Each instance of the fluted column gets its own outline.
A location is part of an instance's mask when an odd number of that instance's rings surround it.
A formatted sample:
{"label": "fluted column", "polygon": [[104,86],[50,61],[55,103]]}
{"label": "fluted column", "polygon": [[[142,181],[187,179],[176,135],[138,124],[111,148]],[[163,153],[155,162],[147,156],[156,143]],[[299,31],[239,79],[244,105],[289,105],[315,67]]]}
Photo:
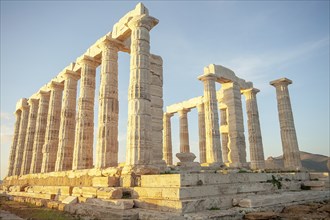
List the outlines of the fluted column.
{"label": "fluted column", "polygon": [[150,64],[150,36],[149,32],[153,26],[157,24],[159,20],[144,14],[133,18],[128,24],[128,25],[131,30],[131,45],[130,74],[130,78],[128,94],[128,117],[127,140],[127,144],[126,163],[127,167],[125,171],[131,168],[128,166],[147,165],[151,163],[151,146],[152,142],[151,133],[151,124],[152,120],[151,111],[151,102],[150,85],[151,81]]}
{"label": "fluted column", "polygon": [[112,41],[106,40],[100,46],[102,50],[101,75],[100,91],[99,95],[98,126],[98,133],[96,153],[96,168],[104,168],[113,166],[117,166],[118,162],[118,115],[119,111],[118,92],[118,45]]}
{"label": "fluted column", "polygon": [[262,140],[260,125],[259,118],[258,107],[257,102],[256,95],[260,90],[254,88],[250,88],[252,89],[243,90],[243,95],[245,96],[246,102],[246,108],[248,120],[248,130],[250,150],[250,160],[251,164],[250,165],[251,169],[265,169],[265,163],[263,147]]}
{"label": "fluted column", "polygon": [[33,150],[30,169],[30,173],[40,173],[41,171],[42,161],[43,155],[42,150],[45,140],[46,127],[47,123],[48,110],[49,106],[50,92],[48,91],[44,91],[40,90],[38,94],[39,96],[39,107],[37,117],[36,125],[36,129],[34,139]]}
{"label": "fluted column", "polygon": [[21,170],[20,174],[22,175],[30,173],[30,169],[32,157],[33,149],[34,138],[36,129],[36,124],[38,109],[39,103],[39,99],[33,99],[33,98],[28,100],[29,106],[30,104],[29,118],[28,125],[25,142],[22,164]]}
{"label": "fluted column", "polygon": [[20,175],[24,148],[25,141],[27,130],[29,114],[30,107],[27,102],[27,99],[22,99],[20,102],[20,107],[19,107],[22,112],[21,116],[21,120],[20,124],[18,140],[16,149],[15,158],[13,175]]}
{"label": "fluted column", "polygon": [[75,135],[76,115],[76,108],[77,86],[77,80],[81,77],[75,72],[67,70],[63,75],[64,79],[64,88],[62,100],[62,105],[60,125],[59,134],[59,141],[57,154],[55,166],[55,171],[71,170],[72,168],[73,155]]}
{"label": "fluted column", "polygon": [[14,134],[11,149],[9,158],[8,171],[8,175],[6,176],[12,176],[13,174],[15,158],[16,154],[16,150],[19,136],[19,132],[21,120],[22,111],[18,109],[18,110],[15,111],[16,121],[15,123]]}
{"label": "fluted column", "polygon": [[84,56],[79,62],[81,67],[80,96],[78,102],[77,125],[76,123],[75,142],[74,147],[73,164],[72,169],[76,170],[81,169],[93,168],[93,148],[94,126],[94,107],[95,85],[96,68],[98,64],[92,57]]}
{"label": "fluted column", "polygon": [[172,145],[171,126],[171,117],[174,115],[169,113],[164,113],[163,120],[163,151],[164,159],[167,165],[171,165],[173,164]]}
{"label": "fluted column", "polygon": [[198,116],[198,121],[199,139],[199,147],[200,161],[201,165],[202,163],[206,163],[206,140],[205,135],[206,137],[205,130],[205,117],[204,104],[202,103],[198,105],[197,104]]}
{"label": "fluted column", "polygon": [[55,169],[55,165],[58,148],[59,132],[61,112],[62,98],[63,87],[63,83],[60,83],[52,81],[50,85],[49,84],[51,90],[50,97],[46,129],[45,137],[45,141],[42,150],[43,155],[42,162],[41,173],[53,172]]}
{"label": "fluted column", "polygon": [[203,75],[199,77],[199,80],[203,81],[204,87],[204,95],[203,100],[204,98],[205,120],[206,142],[206,163],[210,165],[214,165],[218,166],[222,164],[222,158],[219,127],[219,122],[217,102],[215,83],[216,77],[213,75]]}
{"label": "fluted column", "polygon": [[191,110],[187,109],[183,109],[178,111],[179,116],[180,134],[180,153],[190,153],[189,138],[188,122],[187,113]]}
{"label": "fluted column", "polygon": [[227,106],[228,112],[228,126],[229,144],[228,142],[229,151],[228,158],[230,167],[243,167],[247,165],[246,160],[246,146],[244,132],[244,127],[242,105],[241,98],[240,85],[236,82],[229,82],[225,83],[222,83],[223,95],[223,103]]}
{"label": "fluted column", "polygon": [[277,102],[279,116],[281,135],[283,151],[284,164],[284,168],[288,170],[300,170],[302,167],[299,148],[295,128],[294,121],[290,99],[288,85],[292,83],[292,81],[286,78],[282,78],[277,80],[271,81],[270,84],[276,88]]}
{"label": "fluted column", "polygon": [[[222,155],[223,161],[226,165],[227,164],[229,163],[228,158],[229,149],[228,146],[229,139],[228,132],[227,112],[227,108],[222,108],[220,107],[220,127],[221,143]],[[219,102],[219,106],[222,106],[221,105]]]}

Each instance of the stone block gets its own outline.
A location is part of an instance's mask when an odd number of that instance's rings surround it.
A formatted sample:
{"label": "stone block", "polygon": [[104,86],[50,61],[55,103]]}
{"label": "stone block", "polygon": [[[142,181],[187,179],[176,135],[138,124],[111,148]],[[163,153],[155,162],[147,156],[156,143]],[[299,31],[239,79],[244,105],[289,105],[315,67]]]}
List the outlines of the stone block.
{"label": "stone block", "polygon": [[109,176],[105,177],[94,177],[92,181],[93,183],[93,187],[114,187],[119,186],[119,179],[118,177],[114,177]]}
{"label": "stone block", "polygon": [[73,204],[78,202],[78,200],[76,196],[69,196],[65,198],[62,202],[64,204]]}
{"label": "stone block", "polygon": [[131,187],[135,185],[135,178],[130,174],[124,174],[126,175],[121,175],[120,180],[120,186],[123,187]]}
{"label": "stone block", "polygon": [[97,198],[106,199],[118,199],[122,198],[123,193],[122,188],[99,188],[97,191]]}
{"label": "stone block", "polygon": [[105,207],[113,209],[118,209],[122,210],[131,209],[133,208],[134,204],[133,200],[124,199],[116,200],[112,199],[112,200],[101,199],[95,198],[90,198],[86,200],[87,205],[88,204]]}

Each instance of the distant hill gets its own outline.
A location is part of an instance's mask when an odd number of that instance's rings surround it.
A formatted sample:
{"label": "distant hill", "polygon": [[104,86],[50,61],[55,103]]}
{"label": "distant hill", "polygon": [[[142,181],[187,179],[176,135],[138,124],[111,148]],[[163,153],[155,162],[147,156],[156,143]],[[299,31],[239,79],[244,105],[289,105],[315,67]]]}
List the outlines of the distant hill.
{"label": "distant hill", "polygon": [[[315,154],[310,153],[301,151],[300,154],[300,159],[301,157],[303,167],[310,171],[319,172],[326,172],[330,171],[328,169],[329,157],[323,155]],[[283,167],[283,155],[276,157],[271,157],[267,158],[266,163],[266,167],[270,169],[278,168]]]}

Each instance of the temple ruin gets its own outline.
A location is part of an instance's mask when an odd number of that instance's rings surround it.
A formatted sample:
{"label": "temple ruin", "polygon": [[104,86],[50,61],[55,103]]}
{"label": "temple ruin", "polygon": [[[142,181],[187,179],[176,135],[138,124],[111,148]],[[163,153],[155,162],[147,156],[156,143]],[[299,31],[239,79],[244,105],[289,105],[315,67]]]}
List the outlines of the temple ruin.
{"label": "temple ruin", "polygon": [[[253,87],[253,83],[240,78],[231,70],[221,65],[210,64],[198,78],[201,82],[204,89],[202,95],[179,103],[167,106],[165,112],[163,104],[163,61],[161,57],[150,52],[150,37],[149,33],[159,20],[149,15],[148,9],[140,2],[133,10],[129,12],[114,25],[112,31],[99,39],[83,54],[65,68],[54,78],[28,98],[22,98],[17,102],[15,114],[16,120],[8,168],[8,174],[1,186],[1,191],[11,195],[15,201],[23,201],[84,215],[102,216],[105,212],[119,219],[157,219],[162,216],[166,219],[185,219],[199,213],[203,217],[207,210],[215,209],[225,211],[217,214],[230,217],[240,216],[238,211],[229,210],[233,207],[266,209],[271,206],[296,202],[329,199],[322,191],[300,192],[301,182],[317,190],[324,189],[324,182],[311,180],[315,176],[303,170],[299,155],[299,150],[288,89],[291,80],[284,78],[270,82],[276,89],[280,126],[285,167],[280,172],[274,170],[266,171],[256,94],[260,91]],[[128,89],[128,120],[126,155],[126,161],[122,167],[118,162],[118,52],[130,53],[130,79]],[[198,122],[200,162],[193,162],[196,157],[190,150],[188,126],[189,111],[196,108],[198,112]],[[180,151],[176,155],[181,162],[173,164],[171,116],[179,114],[180,136]],[[247,163],[243,112],[242,107],[242,96],[246,101],[247,129],[251,164]],[[95,85],[96,69],[101,66],[99,95],[95,102]],[[98,120],[94,122],[94,106],[99,105]],[[96,161],[93,161],[93,142],[96,138]],[[274,179],[279,182],[285,179],[280,188],[273,184]],[[94,123],[98,126],[97,134],[94,134]],[[216,83],[221,84],[221,89],[216,91]],[[318,175],[321,180],[327,177]],[[168,212],[165,216],[162,211]]]}

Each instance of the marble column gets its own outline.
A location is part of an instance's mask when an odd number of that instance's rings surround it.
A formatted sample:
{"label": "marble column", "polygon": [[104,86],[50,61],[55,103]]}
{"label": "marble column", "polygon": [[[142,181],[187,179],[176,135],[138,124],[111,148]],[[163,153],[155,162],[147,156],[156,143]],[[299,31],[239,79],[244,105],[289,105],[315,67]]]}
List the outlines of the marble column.
{"label": "marble column", "polygon": [[25,140],[23,157],[21,170],[20,174],[23,175],[30,173],[30,169],[32,157],[33,149],[34,138],[36,129],[36,124],[38,109],[39,103],[39,99],[35,99],[31,98],[28,100],[29,106],[30,104],[29,119],[27,129],[26,137]]}
{"label": "marble column", "polygon": [[250,165],[251,169],[256,170],[265,169],[265,162],[263,148],[261,132],[259,118],[258,107],[257,102],[256,95],[260,90],[253,88],[249,89],[243,90],[243,95],[245,96],[246,102],[246,108],[248,120],[248,130],[250,150],[250,160],[251,164]]}
{"label": "marble column", "polygon": [[131,30],[131,46],[130,50],[131,54],[130,65],[130,79],[128,93],[128,117],[127,140],[126,166],[125,171],[126,172],[137,166],[147,165],[151,164],[151,147],[152,142],[151,133],[151,124],[152,120],[151,109],[151,100],[150,89],[151,77],[149,56],[150,58],[150,36],[149,32],[153,26],[157,24],[158,20],[145,14],[135,17],[129,21],[128,26]]}
{"label": "marble column", "polygon": [[42,149],[45,141],[45,137],[47,121],[49,105],[50,93],[51,92],[47,91],[40,90],[38,94],[39,98],[39,107],[37,115],[36,128],[34,139],[33,150],[30,169],[30,173],[39,173],[41,172],[42,160],[43,156]]}
{"label": "marble column", "polygon": [[228,158],[229,150],[228,145],[229,139],[228,130],[227,113],[227,108],[220,108],[220,129],[222,148],[222,155],[223,161],[226,165],[227,164],[229,163]]}
{"label": "marble column", "polygon": [[118,45],[114,42],[109,40],[105,40],[100,46],[102,51],[101,72],[101,80],[99,98],[98,123],[98,134],[96,152],[96,168],[105,168],[110,167],[117,166],[118,162],[118,120],[119,116],[118,87]]}
{"label": "marble column", "polygon": [[57,154],[55,166],[55,171],[71,170],[72,168],[73,155],[75,135],[76,115],[76,108],[77,86],[77,80],[81,77],[75,72],[67,70],[63,75],[64,81],[64,88],[62,100],[62,105],[60,126],[59,133],[59,141]]}
{"label": "marble column", "polygon": [[206,163],[210,165],[220,166],[223,162],[222,161],[221,145],[220,141],[219,120],[218,113],[217,100],[215,84],[216,77],[213,75],[203,75],[198,78],[204,83],[204,95],[203,100],[204,98],[205,120],[206,142]]}
{"label": "marble column", "polygon": [[292,83],[292,81],[286,78],[282,78],[277,80],[271,81],[270,84],[276,88],[277,102],[279,116],[281,135],[282,144],[283,150],[284,168],[287,170],[300,170],[302,167],[299,148],[295,128],[294,121],[290,99],[288,85]]}
{"label": "marble column", "polygon": [[238,168],[247,166],[246,159],[246,146],[244,132],[243,114],[242,107],[240,87],[237,82],[229,82],[225,83],[222,83],[223,95],[223,103],[227,106],[228,110],[228,129],[229,141],[228,146],[229,150],[228,159],[230,167],[236,167]]}
{"label": "marble column", "polygon": [[93,168],[93,149],[94,127],[94,108],[95,86],[96,66],[97,68],[98,64],[93,58],[88,56],[84,56],[78,61],[81,66],[80,96],[78,102],[78,110],[76,122],[75,140],[74,149],[73,160],[73,164],[72,169],[75,170]]}
{"label": "marble column", "polygon": [[206,142],[205,125],[205,117],[204,104],[202,103],[197,105],[198,117],[198,121],[199,139],[199,148],[200,160],[200,164],[205,163],[206,163]]}
{"label": "marble column", "polygon": [[171,117],[174,115],[169,113],[164,113],[163,122],[163,151],[164,159],[167,165],[171,165],[173,164],[172,145],[171,125]]}
{"label": "marble column", "polygon": [[13,175],[20,175],[21,171],[22,161],[23,157],[24,147],[27,129],[29,116],[30,107],[27,102],[27,99],[22,99],[20,102],[20,110],[22,111],[20,124],[19,133],[16,150],[13,171]]}
{"label": "marble column", "polygon": [[45,141],[42,150],[43,155],[42,162],[41,172],[44,173],[51,172],[55,171],[55,167],[56,157],[58,149],[59,135],[59,131],[61,116],[62,97],[63,87],[63,83],[59,83],[54,81],[52,81],[49,86],[51,91],[50,96],[49,106],[47,120],[46,130],[45,137]]}
{"label": "marble column", "polygon": [[180,153],[190,153],[189,138],[188,122],[187,113],[191,110],[187,109],[183,109],[178,111],[179,116],[180,134]]}
{"label": "marble column", "polygon": [[12,142],[11,150],[9,158],[8,171],[7,177],[8,176],[12,176],[13,174],[15,158],[16,154],[16,150],[19,136],[19,132],[21,119],[22,111],[18,109],[18,110],[15,111],[16,120],[14,130],[14,134]]}

